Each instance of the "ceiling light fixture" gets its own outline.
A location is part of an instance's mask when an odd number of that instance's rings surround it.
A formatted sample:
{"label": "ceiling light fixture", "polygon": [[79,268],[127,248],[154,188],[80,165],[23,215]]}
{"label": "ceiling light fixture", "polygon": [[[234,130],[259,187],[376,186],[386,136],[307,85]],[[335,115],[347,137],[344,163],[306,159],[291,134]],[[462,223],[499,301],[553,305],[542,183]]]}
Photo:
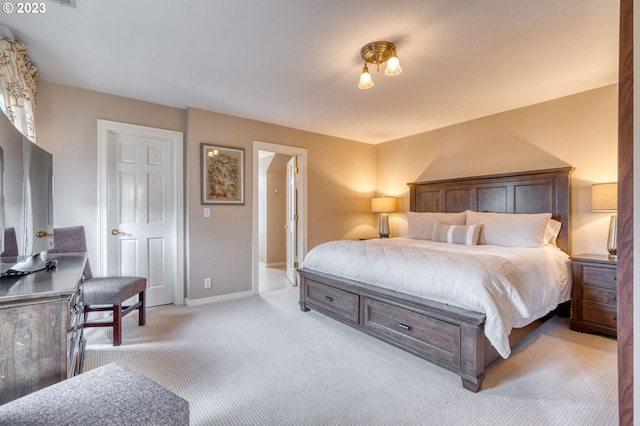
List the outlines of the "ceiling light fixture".
{"label": "ceiling light fixture", "polygon": [[361,52],[361,56],[365,62],[358,86],[361,89],[368,89],[374,86],[372,79],[367,66],[367,63],[375,64],[379,73],[379,65],[384,62],[387,62],[387,67],[385,71],[385,75],[390,76],[397,76],[402,72],[397,55],[395,44],[387,41],[375,41],[362,47]]}

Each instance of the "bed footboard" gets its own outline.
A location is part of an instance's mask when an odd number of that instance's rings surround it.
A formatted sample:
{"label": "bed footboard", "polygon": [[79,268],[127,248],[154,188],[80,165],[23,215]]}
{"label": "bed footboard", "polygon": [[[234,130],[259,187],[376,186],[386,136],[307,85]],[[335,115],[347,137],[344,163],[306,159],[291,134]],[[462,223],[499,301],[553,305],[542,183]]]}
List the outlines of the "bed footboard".
{"label": "bed footboard", "polygon": [[311,271],[300,269],[300,306],[303,311],[313,309],[453,372],[461,376],[463,387],[475,393],[480,390],[485,375],[484,370],[487,363],[485,352],[486,339],[484,335],[484,314],[453,307],[438,303]]}

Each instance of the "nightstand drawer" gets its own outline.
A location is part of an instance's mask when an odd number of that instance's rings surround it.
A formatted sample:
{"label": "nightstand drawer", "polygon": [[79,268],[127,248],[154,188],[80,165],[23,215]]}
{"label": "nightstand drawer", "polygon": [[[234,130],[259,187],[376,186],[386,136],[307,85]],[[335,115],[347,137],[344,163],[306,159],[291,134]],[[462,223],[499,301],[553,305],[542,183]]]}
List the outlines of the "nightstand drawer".
{"label": "nightstand drawer", "polygon": [[306,289],[306,299],[309,304],[315,305],[316,308],[323,309],[357,324],[359,315],[359,296],[355,294],[309,280]]}
{"label": "nightstand drawer", "polygon": [[617,313],[616,309],[612,309],[607,307],[603,305],[598,305],[586,302],[583,302],[582,306],[583,308],[582,314],[583,320],[597,323],[613,327],[617,327]]}
{"label": "nightstand drawer", "polygon": [[582,267],[582,284],[590,284],[608,287],[613,288],[617,288],[616,273],[616,269],[607,269],[605,268],[586,265]]}
{"label": "nightstand drawer", "polygon": [[583,286],[583,301],[597,303],[607,305],[613,309],[617,309],[617,294],[616,290],[611,290],[603,288],[597,287],[587,286]]}

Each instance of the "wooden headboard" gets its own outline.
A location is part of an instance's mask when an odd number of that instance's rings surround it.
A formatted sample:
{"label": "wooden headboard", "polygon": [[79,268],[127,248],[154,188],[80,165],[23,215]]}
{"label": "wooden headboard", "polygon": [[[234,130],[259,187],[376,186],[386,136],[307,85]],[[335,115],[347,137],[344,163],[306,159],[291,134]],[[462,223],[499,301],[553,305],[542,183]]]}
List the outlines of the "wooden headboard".
{"label": "wooden headboard", "polygon": [[563,168],[509,173],[475,177],[450,179],[434,181],[408,183],[410,190],[410,210],[416,212],[461,212],[467,210],[483,212],[512,213],[551,213],[553,219],[560,221],[562,225],[557,241],[558,247],[570,254],[569,180],[573,167]]}

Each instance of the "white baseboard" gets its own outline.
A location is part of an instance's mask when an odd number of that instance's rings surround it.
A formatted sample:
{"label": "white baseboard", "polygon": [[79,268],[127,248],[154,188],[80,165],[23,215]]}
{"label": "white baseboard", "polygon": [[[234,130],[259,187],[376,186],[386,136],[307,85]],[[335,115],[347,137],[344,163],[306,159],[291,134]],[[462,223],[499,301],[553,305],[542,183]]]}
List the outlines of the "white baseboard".
{"label": "white baseboard", "polygon": [[206,305],[225,301],[239,299],[247,297],[253,296],[252,291],[247,291],[243,292],[240,292],[224,295],[198,299],[192,300],[185,298],[185,305],[189,307]]}

